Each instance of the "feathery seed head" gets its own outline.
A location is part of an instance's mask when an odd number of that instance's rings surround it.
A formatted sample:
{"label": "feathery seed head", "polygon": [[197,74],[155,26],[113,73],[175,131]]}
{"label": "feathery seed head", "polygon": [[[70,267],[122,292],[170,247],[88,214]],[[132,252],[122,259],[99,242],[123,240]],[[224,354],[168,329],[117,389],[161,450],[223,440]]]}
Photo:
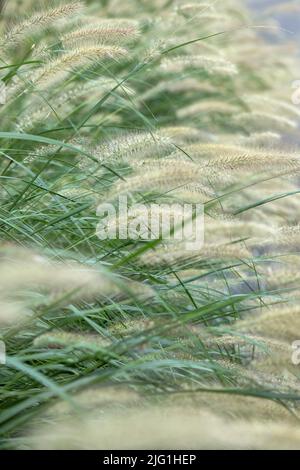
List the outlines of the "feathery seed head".
{"label": "feathery seed head", "polygon": [[47,27],[54,22],[77,14],[82,11],[83,5],[81,2],[76,1],[74,2],[60,5],[54,8],[36,13],[30,16],[24,21],[13,26],[5,33],[3,41],[1,43],[0,47],[17,47],[25,38],[34,33],[38,32],[42,29]]}

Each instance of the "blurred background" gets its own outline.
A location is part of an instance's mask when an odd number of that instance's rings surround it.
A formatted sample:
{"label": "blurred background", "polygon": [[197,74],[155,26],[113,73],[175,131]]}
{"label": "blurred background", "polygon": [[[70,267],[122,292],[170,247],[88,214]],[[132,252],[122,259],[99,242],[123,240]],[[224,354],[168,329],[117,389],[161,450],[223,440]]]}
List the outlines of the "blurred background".
{"label": "blurred background", "polygon": [[252,8],[256,10],[258,14],[262,14],[263,18],[261,19],[268,19],[272,18],[277,21],[278,21],[281,27],[287,29],[295,34],[299,35],[300,29],[300,0],[293,1],[275,0],[247,0],[247,2]]}

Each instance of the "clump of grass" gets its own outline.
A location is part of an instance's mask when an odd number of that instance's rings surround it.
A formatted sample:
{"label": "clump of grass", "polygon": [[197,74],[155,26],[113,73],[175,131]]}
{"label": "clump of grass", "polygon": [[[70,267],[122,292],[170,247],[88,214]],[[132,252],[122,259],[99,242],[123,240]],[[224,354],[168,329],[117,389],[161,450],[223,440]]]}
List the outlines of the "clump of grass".
{"label": "clump of grass", "polygon": [[[0,185],[0,337],[7,349],[6,365],[0,368],[0,448],[69,448],[300,448],[300,441],[295,421],[299,413],[299,381],[291,344],[297,339],[299,262],[299,155],[296,145],[291,149],[285,142],[295,138],[300,113],[283,91],[299,61],[289,46],[268,44],[257,29],[234,26],[249,23],[249,12],[234,0],[222,1],[216,5],[206,1],[168,3],[160,1],[112,0],[105,2],[64,2],[31,15],[19,10],[19,20],[11,24],[11,6],[5,10],[1,22]],[[137,214],[142,220],[150,204],[159,204],[156,216],[170,215],[167,204],[202,203],[205,209],[204,245],[192,251],[180,240],[97,238],[100,209],[116,203],[120,195],[126,196],[130,204],[139,203]],[[108,220],[112,233],[126,227],[128,220],[122,216]]]}

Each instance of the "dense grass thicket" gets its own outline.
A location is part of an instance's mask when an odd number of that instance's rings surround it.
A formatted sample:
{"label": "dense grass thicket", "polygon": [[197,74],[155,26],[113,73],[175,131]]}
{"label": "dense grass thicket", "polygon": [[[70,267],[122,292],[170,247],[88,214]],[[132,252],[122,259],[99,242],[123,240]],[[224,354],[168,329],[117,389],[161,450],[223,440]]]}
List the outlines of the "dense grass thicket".
{"label": "dense grass thicket", "polygon": [[[292,85],[299,71],[296,47],[291,34],[283,44],[270,7],[262,18],[252,18],[242,1],[110,0],[62,3],[9,0],[1,14],[0,57],[0,337],[7,350],[6,364],[0,365],[0,440],[2,449],[223,448],[300,448],[299,404],[300,367],[293,343],[300,339],[300,308],[299,297],[300,263],[299,186],[300,156],[297,148],[300,108],[291,103],[300,97]],[[98,204],[115,203],[119,195],[126,195],[131,203],[202,203],[205,208],[205,245],[192,253],[181,243],[129,239],[101,240],[96,236]]]}

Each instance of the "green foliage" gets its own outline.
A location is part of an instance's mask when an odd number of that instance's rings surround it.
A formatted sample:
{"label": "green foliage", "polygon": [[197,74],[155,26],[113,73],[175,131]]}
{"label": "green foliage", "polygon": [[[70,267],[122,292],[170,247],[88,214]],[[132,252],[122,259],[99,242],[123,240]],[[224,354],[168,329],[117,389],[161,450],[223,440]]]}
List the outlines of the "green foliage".
{"label": "green foliage", "polygon": [[[299,370],[292,362],[292,342],[298,339],[300,307],[298,296],[300,230],[298,225],[300,160],[297,151],[283,144],[296,136],[300,110],[290,103],[290,90],[283,89],[296,75],[297,59],[292,56],[289,46],[269,45],[255,26],[249,26],[249,13],[233,0],[210,2],[107,0],[56,4],[28,14],[32,2],[11,2],[3,14],[0,71],[5,98],[0,106],[0,337],[7,349],[7,363],[0,366],[0,428],[2,448],[14,448],[122,446],[118,433],[149,419],[149,434],[124,439],[125,447],[157,446],[160,410],[167,410],[160,436],[172,429],[169,439],[160,444],[170,448],[191,443],[191,448],[233,447],[300,447],[297,427]],[[96,234],[98,205],[113,202],[121,194],[126,194],[132,203],[191,202],[205,204],[205,245],[194,253],[187,250],[179,243],[167,246],[160,240],[99,240]],[[95,427],[104,422],[103,442],[72,434],[75,426],[67,420],[74,414],[84,420],[87,436],[95,436]],[[58,425],[62,426],[57,439],[42,424]],[[239,438],[239,429],[251,436],[246,442]],[[277,423],[285,417],[281,441]],[[18,3],[17,20],[12,22],[12,11]],[[227,441],[223,441],[224,429],[229,429]],[[200,419],[198,427],[190,411]]]}

